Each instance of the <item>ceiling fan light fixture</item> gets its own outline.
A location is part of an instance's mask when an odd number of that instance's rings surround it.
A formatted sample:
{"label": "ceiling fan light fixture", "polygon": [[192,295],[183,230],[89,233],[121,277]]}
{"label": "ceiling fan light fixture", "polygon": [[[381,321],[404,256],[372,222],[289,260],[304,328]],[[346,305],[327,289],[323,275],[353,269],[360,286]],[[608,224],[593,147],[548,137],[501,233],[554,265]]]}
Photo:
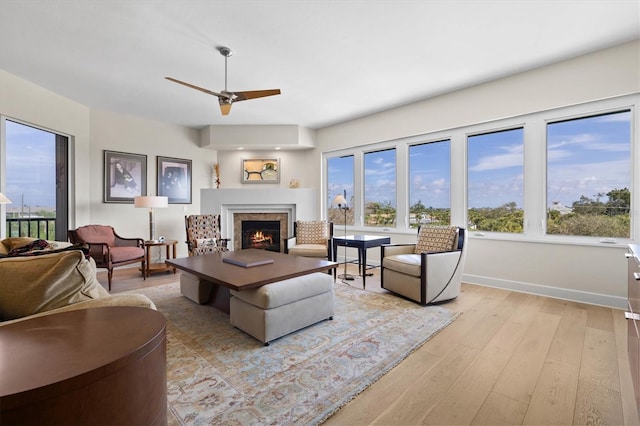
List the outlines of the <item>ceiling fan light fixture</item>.
{"label": "ceiling fan light fixture", "polygon": [[219,103],[222,115],[227,115],[229,114],[231,109],[232,103],[229,99],[219,98]]}

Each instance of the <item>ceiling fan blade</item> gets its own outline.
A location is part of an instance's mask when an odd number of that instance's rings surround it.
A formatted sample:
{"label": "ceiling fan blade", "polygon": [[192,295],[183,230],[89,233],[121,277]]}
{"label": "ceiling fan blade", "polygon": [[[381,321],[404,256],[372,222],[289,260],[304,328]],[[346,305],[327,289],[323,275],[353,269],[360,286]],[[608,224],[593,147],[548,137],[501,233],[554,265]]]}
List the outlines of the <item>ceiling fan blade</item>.
{"label": "ceiling fan blade", "polygon": [[269,90],[246,91],[230,92],[235,96],[233,100],[234,102],[257,98],[270,96],[282,94],[281,93],[280,89],[271,89]]}
{"label": "ceiling fan blade", "polygon": [[220,98],[228,98],[228,96],[224,94],[220,93],[214,92],[210,90],[197,86],[169,77],[164,78],[168,80],[185,86],[190,88],[195,89],[208,94],[216,96]]}

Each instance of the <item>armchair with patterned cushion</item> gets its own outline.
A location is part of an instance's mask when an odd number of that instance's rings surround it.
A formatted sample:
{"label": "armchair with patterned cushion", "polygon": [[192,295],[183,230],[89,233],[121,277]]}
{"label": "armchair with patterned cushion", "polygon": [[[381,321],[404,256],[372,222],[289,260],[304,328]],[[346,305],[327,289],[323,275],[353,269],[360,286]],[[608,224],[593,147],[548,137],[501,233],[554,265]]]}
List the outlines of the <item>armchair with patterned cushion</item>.
{"label": "armchair with patterned cushion", "polygon": [[[224,252],[228,251],[228,239],[221,238],[221,224],[219,215],[190,215],[185,217],[185,222],[188,251],[189,256],[197,256],[206,254]],[[213,287],[211,283],[201,279],[197,276],[183,271],[180,276],[180,290],[182,295],[195,302],[203,305],[209,301]]]}
{"label": "armchair with patterned cushion", "polygon": [[126,238],[121,236],[116,233],[113,227],[104,225],[86,225],[67,232],[69,241],[73,244],[78,244],[85,245],[89,250],[89,254],[95,261],[97,268],[106,268],[108,271],[108,290],[110,291],[114,267],[140,262],[143,279],[146,279],[145,270],[145,252],[143,239],[139,238]]}
{"label": "armchair with patterned cushion", "polygon": [[185,217],[185,222],[188,251],[189,256],[228,251],[228,239],[221,238],[220,215],[190,215]]}
{"label": "armchair with patterned cushion", "polygon": [[296,221],[294,224],[294,236],[285,240],[284,253],[306,257],[323,258],[332,259],[331,252],[331,240],[333,236],[333,223],[325,221]]}
{"label": "armchair with patterned cushion", "polygon": [[458,296],[460,289],[466,254],[465,245],[465,229],[451,226],[421,226],[418,231],[418,238],[416,244],[395,244],[382,246],[381,287],[424,305],[449,300]]}

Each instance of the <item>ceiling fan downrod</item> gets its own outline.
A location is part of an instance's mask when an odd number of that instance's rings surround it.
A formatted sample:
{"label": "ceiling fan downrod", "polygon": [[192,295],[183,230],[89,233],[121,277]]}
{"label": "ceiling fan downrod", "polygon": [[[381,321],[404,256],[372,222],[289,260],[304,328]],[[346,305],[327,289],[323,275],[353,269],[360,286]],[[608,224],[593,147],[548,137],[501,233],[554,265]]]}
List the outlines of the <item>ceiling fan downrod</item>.
{"label": "ceiling fan downrod", "polygon": [[227,47],[221,46],[222,47],[218,47],[218,52],[225,57],[225,83],[224,90],[226,93],[227,89],[227,63],[228,57],[232,56],[233,53],[231,49]]}

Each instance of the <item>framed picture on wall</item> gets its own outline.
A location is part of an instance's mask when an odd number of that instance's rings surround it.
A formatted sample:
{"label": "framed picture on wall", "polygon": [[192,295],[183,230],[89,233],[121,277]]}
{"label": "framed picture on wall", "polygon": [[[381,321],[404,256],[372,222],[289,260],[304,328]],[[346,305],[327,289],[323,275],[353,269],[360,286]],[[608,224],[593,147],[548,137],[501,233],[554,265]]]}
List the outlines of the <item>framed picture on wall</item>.
{"label": "framed picture on wall", "polygon": [[133,204],[135,196],[147,195],[147,155],[110,151],[104,150],[104,192],[103,199],[105,203],[126,203]]}
{"label": "framed picture on wall", "polygon": [[190,160],[165,157],[157,156],[157,196],[168,196],[168,203],[173,204],[192,204],[192,161]]}
{"label": "framed picture on wall", "polygon": [[280,160],[277,158],[267,158],[265,159],[242,159],[241,168],[242,175],[241,180],[242,183],[280,183]]}

